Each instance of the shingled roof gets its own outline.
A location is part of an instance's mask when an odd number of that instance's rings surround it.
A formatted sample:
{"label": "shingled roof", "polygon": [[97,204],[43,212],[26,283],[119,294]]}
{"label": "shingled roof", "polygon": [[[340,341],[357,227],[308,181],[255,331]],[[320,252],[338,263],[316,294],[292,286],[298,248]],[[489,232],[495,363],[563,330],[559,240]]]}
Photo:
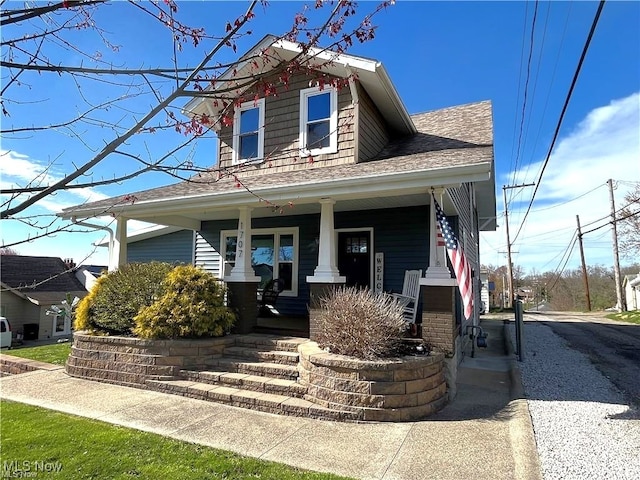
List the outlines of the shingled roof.
{"label": "shingled roof", "polygon": [[[253,192],[258,192],[261,188],[294,187],[337,180],[360,179],[400,173],[421,172],[474,165],[483,165],[489,173],[493,171],[493,139],[491,102],[484,101],[417,114],[411,117],[418,131],[414,135],[393,140],[373,159],[366,162],[334,166],[320,166],[305,164],[304,168],[287,172],[269,173],[263,169],[260,175],[252,176],[249,184]],[[63,211],[63,216],[83,215],[89,212],[95,215],[97,211],[125,210],[134,196],[136,205],[163,200],[234,193],[239,190],[233,177],[223,176],[218,179],[219,174],[215,169],[186,181],[171,185],[137,192],[120,198],[113,198],[69,208]]]}
{"label": "shingled roof", "polygon": [[0,279],[3,284],[41,303],[56,303],[62,300],[66,293],[78,296],[86,295],[86,290],[82,284],[76,277],[73,271],[69,271],[62,259],[56,257],[8,255],[0,255]]}

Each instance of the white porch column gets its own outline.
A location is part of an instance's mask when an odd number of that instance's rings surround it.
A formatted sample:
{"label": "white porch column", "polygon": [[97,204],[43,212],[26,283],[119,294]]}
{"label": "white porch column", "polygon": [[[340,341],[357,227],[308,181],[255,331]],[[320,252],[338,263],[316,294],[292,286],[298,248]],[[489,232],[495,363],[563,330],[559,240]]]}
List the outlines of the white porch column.
{"label": "white porch column", "polygon": [[113,271],[119,267],[127,264],[127,218],[123,217],[118,217],[116,221],[116,232],[113,241],[113,245],[110,249],[110,254],[108,270]]}
{"label": "white porch column", "polygon": [[328,198],[320,199],[321,209],[318,263],[313,276],[307,276],[307,282],[312,283],[346,283],[346,277],[340,276],[339,271],[336,265],[336,244],[334,226],[334,214],[333,207],[335,200]]}
{"label": "white porch column", "polygon": [[[448,268],[445,255],[445,247],[442,245],[438,246],[438,234],[439,230],[434,201],[431,201],[429,206],[430,210],[430,228],[431,232],[429,240],[429,264],[424,277],[420,283],[423,285],[455,285],[455,279],[452,279],[450,270]],[[442,192],[435,193],[439,198],[440,205],[442,205]],[[442,238],[439,243],[444,243]]]}
{"label": "white porch column", "polygon": [[240,209],[237,236],[236,248],[235,265],[231,271],[230,275],[223,279],[228,282],[259,282],[261,277],[256,276],[252,267],[251,262],[251,207],[242,206]]}

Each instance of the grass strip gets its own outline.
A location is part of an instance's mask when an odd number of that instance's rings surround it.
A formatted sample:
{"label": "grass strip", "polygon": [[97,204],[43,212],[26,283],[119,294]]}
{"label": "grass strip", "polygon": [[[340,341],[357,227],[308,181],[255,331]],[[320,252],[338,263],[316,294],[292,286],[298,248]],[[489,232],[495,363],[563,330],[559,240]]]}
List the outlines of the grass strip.
{"label": "grass strip", "polygon": [[19,470],[37,472],[37,478],[84,479],[176,479],[264,479],[283,480],[294,479],[317,480],[336,480],[345,478],[329,474],[306,471],[273,462],[264,461],[225,451],[167,438],[162,436],[10,401],[0,401],[1,435],[2,478]]}
{"label": "grass strip", "polygon": [[607,318],[624,322],[636,324],[640,324],[640,310],[636,310],[634,311],[623,312],[612,314],[605,315]]}
{"label": "grass strip", "polygon": [[2,349],[3,354],[40,361],[57,365],[64,365],[71,351],[71,342],[65,342],[63,343],[59,343],[44,345],[29,347],[15,347],[9,350]]}

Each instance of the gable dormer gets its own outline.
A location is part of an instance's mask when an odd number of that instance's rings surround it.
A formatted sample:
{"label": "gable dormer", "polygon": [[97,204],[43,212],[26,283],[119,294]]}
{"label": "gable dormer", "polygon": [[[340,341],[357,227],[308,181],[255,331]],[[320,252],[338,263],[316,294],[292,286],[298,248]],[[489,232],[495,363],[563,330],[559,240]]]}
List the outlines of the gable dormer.
{"label": "gable dormer", "polygon": [[[214,119],[219,140],[218,167],[225,171],[243,175],[254,175],[266,171],[270,173],[362,162],[374,158],[391,139],[415,133],[415,127],[384,69],[379,62],[359,57],[312,49],[304,56],[298,44],[267,36],[239,60],[238,65],[224,73],[209,92],[223,91],[216,100],[197,98],[185,105],[185,113],[192,115],[206,115]],[[294,58],[305,67],[289,75],[283,67]]]}

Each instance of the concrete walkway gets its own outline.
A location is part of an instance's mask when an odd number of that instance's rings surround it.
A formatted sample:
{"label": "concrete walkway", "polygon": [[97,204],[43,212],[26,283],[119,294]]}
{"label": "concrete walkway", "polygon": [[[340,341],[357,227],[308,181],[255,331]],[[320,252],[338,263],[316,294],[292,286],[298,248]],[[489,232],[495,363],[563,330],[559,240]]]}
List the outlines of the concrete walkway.
{"label": "concrete walkway", "polygon": [[516,366],[511,355],[505,354],[503,321],[484,318],[482,326],[488,333],[489,348],[476,351],[475,358],[466,357],[459,372],[456,399],[438,414],[419,422],[350,424],[268,414],[172,395],[94,382],[67,376],[63,369],[41,370],[0,378],[0,398],[26,403],[235,452],[245,455],[288,464],[296,467],[364,479],[405,480],[435,479],[541,479],[540,468],[529,414]]}

